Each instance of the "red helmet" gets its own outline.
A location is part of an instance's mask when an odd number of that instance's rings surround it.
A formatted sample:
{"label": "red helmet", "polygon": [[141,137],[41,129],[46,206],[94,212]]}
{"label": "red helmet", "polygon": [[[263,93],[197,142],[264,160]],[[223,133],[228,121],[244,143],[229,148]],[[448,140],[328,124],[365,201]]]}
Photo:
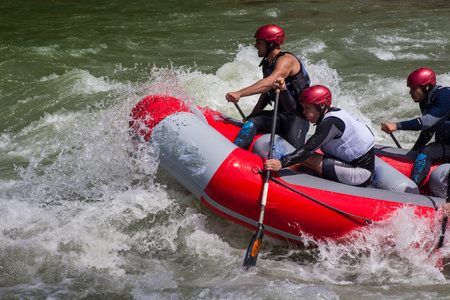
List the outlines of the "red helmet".
{"label": "red helmet", "polygon": [[435,85],[436,85],[436,76],[435,74],[431,69],[427,68],[419,68],[411,73],[408,77],[407,82],[407,86],[410,88],[416,86],[424,86],[428,84]]}
{"label": "red helmet", "polygon": [[330,90],[326,87],[322,85],[315,85],[308,88],[303,91],[300,97],[300,103],[303,104],[308,104],[310,103],[315,104],[319,104],[324,103],[328,106],[330,106],[332,101],[332,96]]}
{"label": "red helmet", "polygon": [[282,45],[284,43],[285,35],[285,34],[282,28],[276,25],[272,24],[268,25],[265,25],[259,28],[256,32],[253,38],[260,39],[267,41],[275,41],[278,45]]}

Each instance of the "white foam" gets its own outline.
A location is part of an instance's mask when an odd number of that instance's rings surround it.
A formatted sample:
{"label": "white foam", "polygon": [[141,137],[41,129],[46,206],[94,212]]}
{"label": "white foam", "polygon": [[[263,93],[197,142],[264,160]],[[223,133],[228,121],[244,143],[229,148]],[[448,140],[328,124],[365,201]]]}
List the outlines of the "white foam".
{"label": "white foam", "polygon": [[[135,299],[163,298],[181,285],[192,287],[200,298],[271,298],[304,295],[312,298],[335,299],[339,289],[350,295],[357,285],[378,286],[377,290],[403,284],[421,285],[444,281],[442,276],[426,258],[427,250],[436,233],[429,228],[440,228],[414,217],[410,210],[402,211],[392,224],[386,222],[354,234],[349,242],[320,244],[317,250],[309,250],[265,237],[257,267],[247,272],[242,272],[241,263],[252,232],[213,214],[176,182],[157,172],[158,159],[146,146],[135,156],[129,157],[127,151],[132,151],[127,131],[130,109],[147,94],[164,93],[240,118],[234,106],[225,100],[226,92],[238,90],[259,80],[262,76],[254,46],[241,45],[232,59],[212,74],[185,67],[136,67],[129,69],[117,66],[116,72],[148,72],[148,80],[127,85],[113,82],[106,78],[94,76],[87,71],[73,69],[61,75],[52,74],[40,79],[45,82],[53,81],[64,86],[64,92],[72,96],[111,92],[115,95],[108,107],[101,101],[94,107],[76,112],[64,110],[46,114],[14,136],[1,134],[0,147],[27,158],[30,164],[19,169],[20,180],[0,182],[0,199],[4,204],[0,209],[0,218],[5,225],[0,233],[0,242],[14,250],[1,256],[15,265],[8,265],[17,277],[11,281],[15,284],[24,278],[49,277],[66,272],[88,275],[92,272],[114,290],[131,283]],[[372,120],[400,118],[415,114],[418,108],[409,98],[403,79],[369,76],[367,85],[344,82],[339,71],[326,59],[311,61],[308,54],[325,52],[326,45],[318,39],[310,42],[312,50],[298,53],[314,84],[324,84],[332,90],[334,104],[350,111],[368,123]],[[247,114],[256,102],[257,96],[240,100],[240,105]],[[450,82],[450,74],[438,74],[438,82]],[[339,285],[329,291],[330,284]],[[372,109],[372,105],[385,109]]]}
{"label": "white foam", "polygon": [[118,85],[110,82],[107,78],[102,76],[98,78],[92,75],[89,71],[75,69],[65,74],[65,76],[73,77],[74,81],[72,91],[73,94],[91,94],[108,91],[118,87]]}

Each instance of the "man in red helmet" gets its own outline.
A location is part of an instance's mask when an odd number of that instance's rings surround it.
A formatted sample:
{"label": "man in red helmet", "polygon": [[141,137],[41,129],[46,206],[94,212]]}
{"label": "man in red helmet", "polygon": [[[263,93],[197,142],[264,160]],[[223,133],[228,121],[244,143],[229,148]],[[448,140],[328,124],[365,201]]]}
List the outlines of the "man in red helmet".
{"label": "man in red helmet", "polygon": [[[258,130],[260,131],[270,132],[272,123],[273,115],[273,111],[265,111],[264,108],[275,98],[275,93],[272,86],[276,78],[280,77],[286,81],[287,89],[294,99],[298,100],[302,91],[310,85],[310,81],[309,76],[299,58],[289,52],[281,51],[280,46],[284,43],[285,35],[283,29],[276,25],[271,24],[260,27],[255,34],[256,42],[255,46],[258,51],[258,56],[263,58],[259,66],[262,66],[263,78],[254,84],[235,92],[230,92],[226,94],[226,101],[237,103],[240,98],[257,94],[261,94],[259,100],[255,106],[251,114],[247,117],[247,121],[238,134],[234,142],[238,146],[245,149],[250,146]],[[281,103],[277,112],[277,133],[282,136],[295,147],[299,146],[304,143],[305,136],[309,128],[309,123],[305,120],[288,112],[285,107],[286,103]]]}
{"label": "man in red helmet", "polygon": [[[407,81],[407,85],[410,89],[410,95],[414,102],[418,103],[423,116],[407,121],[399,122],[395,123],[383,122],[381,129],[385,132],[389,134],[397,130],[410,130],[421,131],[418,139],[412,149],[418,151],[418,155],[413,166],[410,178],[420,187],[426,178],[433,163],[439,163],[450,162],[450,88],[436,85],[436,75],[430,68],[419,68],[411,73],[408,77]],[[435,135],[435,142],[426,145]]]}
{"label": "man in red helmet", "polygon": [[[301,95],[299,105],[303,106],[303,113],[306,119],[317,126],[314,134],[309,138],[305,144],[297,148],[297,150],[281,158],[268,160],[264,164],[266,170],[277,171],[285,167],[293,166],[297,168],[303,166],[309,167],[324,178],[351,185],[360,186],[368,186],[373,182],[375,165],[374,136],[370,129],[360,120],[345,110],[330,106],[332,101],[332,95],[327,87],[320,85],[314,85],[304,90]],[[278,81],[274,85],[282,90],[280,97],[291,97],[285,90],[285,86]],[[320,148],[324,154],[314,152]]]}

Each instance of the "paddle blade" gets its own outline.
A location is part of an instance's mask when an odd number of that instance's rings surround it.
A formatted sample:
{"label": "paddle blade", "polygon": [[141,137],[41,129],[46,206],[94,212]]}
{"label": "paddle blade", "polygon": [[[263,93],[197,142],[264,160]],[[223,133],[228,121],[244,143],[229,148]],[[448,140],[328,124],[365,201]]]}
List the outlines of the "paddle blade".
{"label": "paddle blade", "polygon": [[438,244],[437,249],[439,249],[443,246],[444,240],[448,218],[446,215],[443,219],[442,224],[442,231]]}
{"label": "paddle blade", "polygon": [[437,249],[431,256],[436,262],[436,263],[435,267],[439,269],[439,270],[444,276],[449,277],[450,275],[450,258],[444,257],[441,253],[439,249]]}
{"label": "paddle blade", "polygon": [[245,270],[247,270],[251,267],[255,267],[257,259],[264,234],[264,226],[262,223],[258,223],[258,228],[251,241],[248,248],[247,252],[245,256],[243,265]]}
{"label": "paddle blade", "polygon": [[437,249],[435,254],[437,257],[436,263],[435,267],[439,269],[442,273],[443,271],[444,264],[443,259],[440,253],[439,249]]}

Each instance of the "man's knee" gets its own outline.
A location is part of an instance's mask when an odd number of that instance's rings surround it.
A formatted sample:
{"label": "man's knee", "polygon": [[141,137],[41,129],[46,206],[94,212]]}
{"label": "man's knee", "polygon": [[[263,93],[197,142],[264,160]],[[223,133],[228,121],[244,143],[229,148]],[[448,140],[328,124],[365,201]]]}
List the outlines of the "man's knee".
{"label": "man's knee", "polygon": [[234,141],[234,144],[239,147],[244,149],[251,145],[252,142],[256,134],[257,130],[253,123],[251,121],[247,121],[238,133]]}
{"label": "man's knee", "polygon": [[427,146],[429,147],[425,147],[421,153],[418,154],[421,155],[421,154],[426,157],[429,158],[434,154],[436,154],[436,150],[435,147],[431,147]]}
{"label": "man's knee", "polygon": [[323,171],[323,167],[322,163],[324,155],[323,157],[323,155],[316,152],[314,153],[304,161],[301,164],[313,170],[320,175],[322,175]]}

